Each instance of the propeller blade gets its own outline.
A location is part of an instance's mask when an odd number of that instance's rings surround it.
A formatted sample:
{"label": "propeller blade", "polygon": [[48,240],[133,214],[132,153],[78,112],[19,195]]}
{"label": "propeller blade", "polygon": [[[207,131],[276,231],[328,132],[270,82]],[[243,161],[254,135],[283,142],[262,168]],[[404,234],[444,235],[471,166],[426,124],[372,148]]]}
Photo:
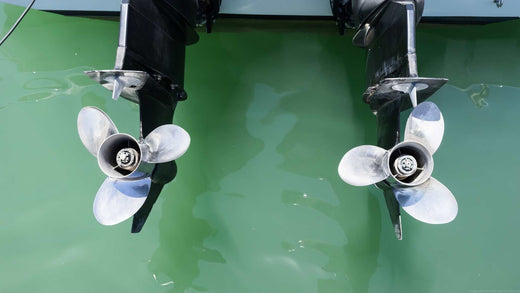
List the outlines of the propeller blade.
{"label": "propeller blade", "polygon": [[411,102],[412,106],[415,108],[417,105],[417,89],[415,85],[412,85],[408,92]]}
{"label": "propeller blade", "polygon": [[124,84],[117,76],[114,80],[113,90],[112,97],[113,100],[117,100],[121,94],[124,88]]}
{"label": "propeller blade", "polygon": [[374,184],[383,180],[389,176],[387,169],[382,166],[384,157],[387,151],[384,149],[376,146],[368,145],[363,145],[352,149],[344,155],[338,167],[338,172],[343,181],[351,185],[358,186],[364,186]]}
{"label": "propeller blade", "polygon": [[156,128],[149,134],[148,134],[144,140],[145,147],[143,147],[143,161],[151,163],[162,163],[171,161],[176,159],[183,155],[187,150],[190,144],[190,135],[182,128],[172,124],[167,124]]}
{"label": "propeller blade", "polygon": [[458,205],[456,200],[450,190],[441,183],[432,177],[429,180],[422,184],[417,186],[404,188],[394,188],[394,193],[397,200],[405,211],[413,217],[420,221],[431,224],[441,224],[448,223],[454,220],[458,212]]}
{"label": "propeller blade", "polygon": [[82,142],[89,152],[96,156],[99,148],[106,138],[114,134],[119,133],[115,125],[105,112],[95,107],[83,107],[79,113],[77,121],[78,132]]}
{"label": "propeller blade", "polygon": [[433,155],[440,145],[441,144],[444,132],[444,122],[442,114],[437,106],[431,102],[423,102],[413,109],[407,121],[405,130],[404,139],[406,141],[414,141],[422,143]]}
{"label": "propeller blade", "polygon": [[139,210],[146,200],[151,185],[151,181],[150,177],[137,180],[118,180],[108,177],[103,183],[99,189],[94,200],[93,209],[94,215],[97,221],[104,225],[115,225],[129,218]]}

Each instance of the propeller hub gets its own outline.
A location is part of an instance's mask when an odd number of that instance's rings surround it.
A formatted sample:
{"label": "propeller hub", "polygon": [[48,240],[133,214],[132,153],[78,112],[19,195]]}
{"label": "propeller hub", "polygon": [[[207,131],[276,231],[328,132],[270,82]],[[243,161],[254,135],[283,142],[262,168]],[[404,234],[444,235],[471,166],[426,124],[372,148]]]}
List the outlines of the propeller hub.
{"label": "propeller hub", "polygon": [[135,170],[137,167],[139,162],[138,158],[139,154],[135,149],[131,148],[124,148],[119,151],[116,156],[116,161],[118,166],[123,169],[131,171]]}
{"label": "propeller hub", "polygon": [[398,144],[391,149],[386,157],[386,165],[391,175],[389,178],[392,184],[394,183],[398,186],[416,186],[423,183],[430,178],[433,168],[433,159],[431,154],[426,147],[419,143],[414,141],[405,141]]}
{"label": "propeller hub", "polygon": [[413,156],[409,155],[405,155],[398,157],[394,162],[394,166],[397,172],[398,177],[402,177],[405,178],[415,173],[417,169],[417,162],[416,160]]}
{"label": "propeller hub", "polygon": [[141,168],[142,162],[142,156],[140,147],[138,143],[134,138],[127,134],[122,133],[118,133],[107,138],[101,145],[98,152],[98,163],[102,171],[108,176],[117,179],[121,179],[131,175],[139,168]]}

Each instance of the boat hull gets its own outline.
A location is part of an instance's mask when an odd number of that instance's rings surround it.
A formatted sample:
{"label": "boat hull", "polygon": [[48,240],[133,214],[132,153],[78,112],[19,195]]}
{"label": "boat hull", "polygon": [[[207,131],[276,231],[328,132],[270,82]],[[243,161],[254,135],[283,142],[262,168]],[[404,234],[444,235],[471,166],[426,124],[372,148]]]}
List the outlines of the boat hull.
{"label": "boat hull", "polygon": [[[257,0],[227,0],[222,3],[220,12],[223,14],[242,15],[290,16],[331,16],[331,9],[327,0],[287,0],[283,1],[275,0],[255,1]],[[467,18],[471,19],[480,18],[484,19],[489,18],[520,18],[520,1],[516,1],[506,0],[501,8],[498,8],[496,4],[492,1],[458,0],[455,6],[452,0],[425,1],[425,7],[423,16],[426,18],[439,18],[460,19]],[[120,0],[40,0],[35,3],[34,9],[62,12],[95,14],[96,13],[114,13],[119,12]],[[25,0],[3,0],[3,2],[22,6],[27,5],[29,1]]]}

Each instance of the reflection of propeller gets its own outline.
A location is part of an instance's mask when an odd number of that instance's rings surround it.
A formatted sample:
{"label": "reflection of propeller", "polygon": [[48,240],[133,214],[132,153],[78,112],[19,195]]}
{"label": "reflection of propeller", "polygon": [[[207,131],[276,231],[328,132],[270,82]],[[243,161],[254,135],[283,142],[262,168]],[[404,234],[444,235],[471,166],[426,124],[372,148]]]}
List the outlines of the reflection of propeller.
{"label": "reflection of propeller", "polygon": [[437,180],[431,177],[433,169],[433,160],[432,156],[441,144],[444,131],[444,122],[441,112],[433,102],[423,102],[412,111],[406,123],[404,141],[396,145],[388,151],[377,146],[365,145],[354,148],[346,153],[339,164],[338,171],[341,178],[346,182],[355,186],[363,186],[377,183],[384,180],[390,185],[397,200],[406,212],[420,221],[432,224],[439,224],[451,222],[456,216],[458,209],[457,203],[451,192]]}
{"label": "reflection of propeller", "polygon": [[81,140],[89,152],[97,157],[100,168],[108,177],[97,192],[93,208],[96,219],[103,225],[112,225],[122,222],[136,213],[144,203],[151,186],[151,180],[150,176],[156,163],[164,163],[177,159],[187,151],[190,143],[190,136],[185,130],[178,126],[170,124],[163,125],[155,129],[143,139],[137,140],[127,134],[119,133],[116,127],[109,117],[100,109],[93,107],[84,107],[78,115],[78,132]]}

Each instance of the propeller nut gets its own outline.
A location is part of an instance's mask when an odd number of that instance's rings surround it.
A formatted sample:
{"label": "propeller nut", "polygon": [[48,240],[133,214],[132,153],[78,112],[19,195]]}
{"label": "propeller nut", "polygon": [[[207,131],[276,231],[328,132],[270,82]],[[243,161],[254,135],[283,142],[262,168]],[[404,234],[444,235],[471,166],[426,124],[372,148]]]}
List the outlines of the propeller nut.
{"label": "propeller nut", "polygon": [[123,169],[131,171],[135,170],[138,166],[139,160],[138,158],[139,154],[135,149],[131,148],[124,148],[119,151],[116,156],[116,161],[118,166]]}
{"label": "propeller nut", "polygon": [[415,158],[413,156],[409,155],[405,155],[398,157],[394,162],[394,166],[397,173],[398,177],[405,178],[415,173],[417,169],[417,162]]}
{"label": "propeller nut", "polygon": [[431,154],[426,147],[419,143],[414,141],[405,141],[398,144],[391,149],[385,159],[385,163],[391,176],[386,180],[390,180],[390,185],[401,186],[416,186],[423,183],[430,178],[433,168],[433,159]]}

